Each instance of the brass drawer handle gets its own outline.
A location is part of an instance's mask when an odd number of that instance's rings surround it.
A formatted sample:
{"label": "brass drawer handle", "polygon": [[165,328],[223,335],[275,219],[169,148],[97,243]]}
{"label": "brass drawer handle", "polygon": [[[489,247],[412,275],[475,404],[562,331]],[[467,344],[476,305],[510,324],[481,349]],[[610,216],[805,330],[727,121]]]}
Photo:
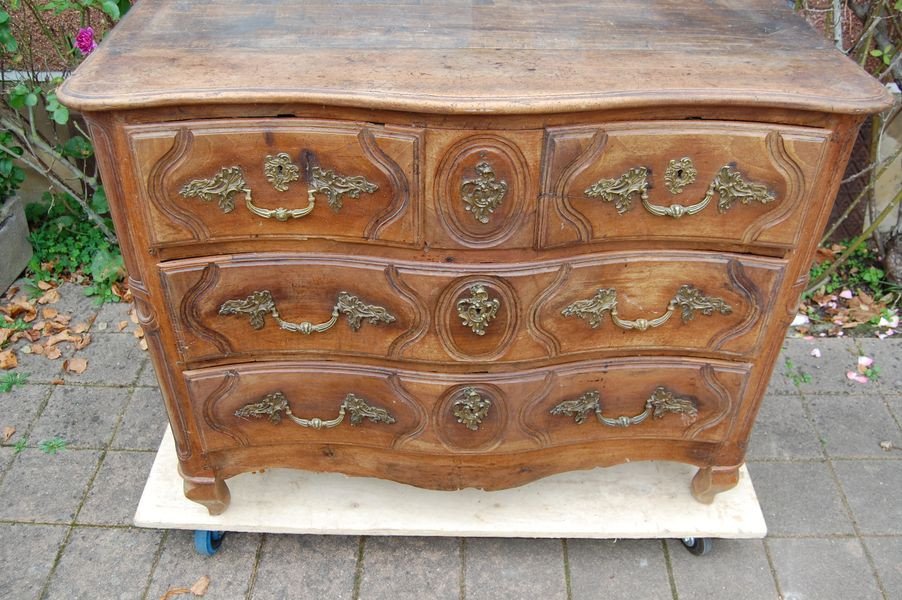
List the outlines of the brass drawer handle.
{"label": "brass drawer handle", "polygon": [[697,410],[694,400],[677,397],[660,385],[645,402],[644,411],[634,416],[621,416],[614,418],[607,417],[602,414],[600,394],[597,390],[592,390],[583,394],[575,399],[561,402],[550,410],[551,415],[572,416],[577,424],[583,424],[586,420],[589,413],[593,411],[599,423],[606,426],[623,428],[643,423],[650,415],[657,419],[663,418],[667,413],[681,414],[691,424],[697,417]]}
{"label": "brass drawer handle", "polygon": [[[185,198],[198,198],[205,202],[217,199],[219,208],[226,214],[234,210],[236,194],[244,193],[246,207],[252,213],[262,218],[284,221],[303,217],[314,211],[317,193],[324,194],[330,207],[337,213],[342,207],[344,195],[357,199],[361,193],[373,193],[378,190],[378,186],[368,181],[362,176],[345,176],[317,167],[309,169],[307,199],[307,206],[297,209],[289,209],[282,207],[274,209],[264,209],[253,204],[251,190],[246,183],[242,169],[237,166],[223,168],[211,178],[191,180],[181,188],[180,193]],[[279,191],[287,191],[287,183],[296,179],[295,166],[289,162],[290,170],[284,163],[288,155],[283,152],[275,157],[267,156],[267,163],[264,170],[273,187]],[[282,166],[281,172],[276,168]]]}
{"label": "brass drawer handle", "polygon": [[693,319],[697,310],[708,317],[716,311],[724,315],[732,313],[732,307],[720,298],[704,296],[700,290],[690,285],[683,285],[669,302],[666,312],[660,316],[652,319],[625,320],[618,317],[616,292],[615,288],[600,288],[592,298],[574,302],[562,310],[562,314],[568,317],[573,316],[586,320],[592,329],[600,326],[606,312],[610,312],[612,322],[621,329],[642,331],[661,326],[669,320],[678,306],[681,310],[681,318],[684,323]]}
{"label": "brass drawer handle", "polygon": [[372,324],[395,322],[396,318],[383,307],[363,303],[358,297],[345,292],[340,292],[329,320],[319,324],[304,322],[296,323],[285,321],[281,318],[271,293],[267,290],[254,292],[245,299],[235,299],[226,301],[220,306],[219,315],[247,314],[250,318],[250,323],[256,331],[264,327],[264,317],[268,312],[283,330],[294,332],[299,332],[305,335],[324,332],[334,326],[340,314],[345,314],[352,331],[358,331],[364,319]]}
{"label": "brass drawer handle", "polygon": [[286,417],[301,427],[316,429],[323,429],[334,428],[343,422],[346,413],[350,413],[350,423],[355,426],[360,424],[365,417],[375,423],[393,424],[396,420],[384,409],[373,407],[361,398],[349,393],[340,405],[338,415],[335,419],[325,420],[319,418],[305,419],[295,416],[292,412],[287,400],[282,392],[275,392],[265,396],[261,401],[247,404],[236,411],[235,416],[242,418],[267,418],[274,424],[280,424],[284,412]]}
{"label": "brass drawer handle", "polygon": [[[667,206],[652,204],[648,197],[648,169],[642,166],[632,168],[616,179],[602,179],[588,187],[584,193],[591,198],[599,198],[607,202],[614,202],[617,213],[622,214],[630,210],[633,197],[638,194],[646,211],[657,216],[669,216],[673,218],[698,214],[709,205],[716,193],[718,197],[718,211],[722,213],[729,209],[736,200],[745,205],[755,201],[765,204],[774,201],[776,197],[764,185],[746,182],[740,172],[725,164],[720,170],[709,185],[705,195],[699,202],[689,205],[674,204]],[[675,194],[680,193],[689,180],[694,180],[694,174],[686,169],[686,165],[680,166],[681,162],[672,161],[668,171],[673,167],[674,173],[666,177],[668,188]],[[688,161],[688,157],[681,160]]]}

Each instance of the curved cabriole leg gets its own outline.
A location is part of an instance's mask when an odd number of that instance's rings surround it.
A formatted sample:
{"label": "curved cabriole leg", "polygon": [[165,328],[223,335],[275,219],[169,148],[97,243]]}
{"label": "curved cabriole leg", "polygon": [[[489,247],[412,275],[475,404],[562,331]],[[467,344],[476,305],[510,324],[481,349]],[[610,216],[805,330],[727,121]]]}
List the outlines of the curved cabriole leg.
{"label": "curved cabriole leg", "polygon": [[184,494],[188,499],[201,504],[205,506],[211,516],[222,514],[228,507],[230,502],[230,492],[224,480],[216,477],[194,477],[184,476]]}
{"label": "curved cabriole leg", "polygon": [[701,467],[692,480],[691,485],[691,492],[694,498],[699,502],[705,504],[711,504],[718,493],[731,489],[738,484],[739,476],[739,466],[731,467]]}

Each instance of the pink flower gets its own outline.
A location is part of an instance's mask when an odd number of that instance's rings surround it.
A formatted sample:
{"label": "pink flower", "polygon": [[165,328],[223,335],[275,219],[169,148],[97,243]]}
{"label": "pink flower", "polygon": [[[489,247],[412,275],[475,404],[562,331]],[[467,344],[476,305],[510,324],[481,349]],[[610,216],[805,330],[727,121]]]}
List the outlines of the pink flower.
{"label": "pink flower", "polygon": [[87,27],[85,28],[81,28],[75,38],[75,47],[84,55],[88,55],[97,48],[97,44],[94,38],[94,31],[92,27]]}

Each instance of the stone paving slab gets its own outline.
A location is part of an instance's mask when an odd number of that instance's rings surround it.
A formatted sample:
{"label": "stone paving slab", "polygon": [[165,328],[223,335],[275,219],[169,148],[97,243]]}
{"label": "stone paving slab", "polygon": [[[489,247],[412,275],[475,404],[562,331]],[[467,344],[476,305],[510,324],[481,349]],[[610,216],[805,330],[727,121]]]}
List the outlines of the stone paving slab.
{"label": "stone paving slab", "polygon": [[124,412],[111,446],[117,449],[148,450],[157,451],[168,421],[159,388],[148,388],[136,387]]}
{"label": "stone paving slab", "polygon": [[359,591],[359,598],[369,600],[420,600],[427,596],[432,600],[457,600],[461,594],[461,540],[457,538],[399,537],[369,537],[365,542]]}
{"label": "stone paving slab", "polygon": [[499,598],[522,599],[541,598],[545,600],[562,600],[567,598],[562,541],[553,539],[525,539],[471,538],[466,541],[464,553],[464,585],[467,600],[495,600]]}
{"label": "stone paving slab", "polygon": [[66,450],[55,455],[48,455],[35,448],[29,448],[17,455],[0,484],[0,520],[27,522],[70,523],[74,518],[84,496],[88,485],[95,472],[101,455],[101,451],[87,450]]}
{"label": "stone paving slab", "polygon": [[747,455],[747,460],[752,461],[769,459],[778,460],[807,459],[819,459],[823,457],[823,452],[817,432],[808,418],[800,395],[783,396],[768,394],[763,400],[756,420]]}
{"label": "stone paving slab", "polygon": [[880,441],[890,441],[902,447],[902,430],[899,430],[881,395],[873,395],[866,396],[844,396],[836,395],[814,396],[807,398],[808,408],[825,450],[828,455],[835,458],[883,458],[887,452],[880,447]]}
{"label": "stone paving slab", "polygon": [[[211,583],[203,600],[228,600],[244,598],[248,591],[257,556],[262,540],[262,534],[230,533],[224,538],[217,554],[211,557],[201,555],[194,551],[193,532],[174,530],[169,532],[162,546],[162,552],[153,574],[146,598],[156,600],[161,597],[171,588],[189,587],[205,575],[209,577]],[[289,568],[303,568],[299,563]],[[181,596],[187,600],[191,596]]]}
{"label": "stone paving slab", "polygon": [[155,455],[150,452],[110,451],[106,453],[77,519],[79,524],[118,525],[127,526],[131,524]]}
{"label": "stone paving slab", "polygon": [[69,386],[56,386],[46,406],[31,433],[31,437],[35,444],[38,440],[59,437],[65,440],[70,447],[103,448],[108,444],[112,437],[121,412],[129,398],[131,390],[124,388]]}
{"label": "stone paving slab", "polygon": [[902,460],[874,460],[872,461],[834,461],[834,467],[861,534],[870,535],[902,534]]}
{"label": "stone paving slab", "polygon": [[635,600],[640,596],[647,598],[671,598],[671,589],[661,540],[600,540],[568,539],[567,552],[572,600]]}
{"label": "stone paving slab", "polygon": [[10,439],[8,443],[14,443],[28,435],[33,423],[53,391],[52,386],[36,385],[25,385],[16,389],[14,393],[6,393],[0,394],[0,428],[10,426],[15,428],[16,432]]}
{"label": "stone paving slab", "polygon": [[327,598],[335,600],[352,599],[355,595],[355,585],[361,540],[352,536],[311,536],[265,535],[250,598],[254,600],[319,600]]}
{"label": "stone paving slab", "polygon": [[863,538],[866,549],[876,565],[877,572],[883,585],[887,598],[892,599],[902,598],[902,536],[891,536],[893,537]]}
{"label": "stone paving slab", "polygon": [[38,597],[53,566],[59,549],[65,538],[68,530],[67,526],[53,525],[33,525],[17,523],[0,523],[0,567],[0,599],[22,599]]}
{"label": "stone paving slab", "polygon": [[765,542],[769,548],[782,597],[786,599],[833,599],[878,600],[883,598],[866,557],[861,541],[855,537],[834,539],[772,539]]}
{"label": "stone paving slab", "polygon": [[830,535],[854,533],[854,528],[843,505],[839,490],[826,462],[777,462],[773,463],[749,463],[749,469],[768,528],[769,535]]}
{"label": "stone paving slab", "polygon": [[718,540],[712,553],[703,557],[697,557],[685,551],[679,541],[667,541],[677,596],[682,600],[771,600],[778,597],[771,572],[762,540]]}
{"label": "stone paving slab", "polygon": [[134,336],[128,333],[112,333],[101,336],[96,336],[91,344],[76,353],[76,356],[88,360],[88,367],[82,374],[64,373],[63,378],[67,384],[88,384],[114,386],[129,386],[133,385],[146,359],[146,353],[140,349]]}
{"label": "stone paving slab", "polygon": [[125,600],[144,597],[156,558],[163,532],[125,528],[75,527],[51,576],[44,597],[48,600],[94,599]]}

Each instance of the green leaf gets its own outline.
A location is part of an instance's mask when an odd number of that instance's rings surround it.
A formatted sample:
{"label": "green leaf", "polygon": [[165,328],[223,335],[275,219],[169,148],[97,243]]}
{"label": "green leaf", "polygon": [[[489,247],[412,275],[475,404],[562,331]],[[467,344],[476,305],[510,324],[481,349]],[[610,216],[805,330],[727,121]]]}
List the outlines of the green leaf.
{"label": "green leaf", "polygon": [[81,136],[76,135],[68,140],[60,149],[61,153],[65,156],[82,159],[86,159],[93,155],[93,149],[89,140]]}
{"label": "green leaf", "polygon": [[119,254],[114,254],[106,249],[99,249],[93,256],[90,268],[90,272],[93,278],[97,281],[111,281],[116,279],[120,275],[124,268],[122,256]]}
{"label": "green leaf", "polygon": [[54,121],[58,124],[62,125],[67,123],[69,119],[69,112],[66,107],[60,106],[61,107],[54,111],[52,115]]}
{"label": "green leaf", "polygon": [[0,10],[0,24],[8,23],[9,19],[9,14],[5,11],[1,9]]}
{"label": "green leaf", "polygon": [[902,0],[897,0],[894,6],[894,9],[898,11],[902,11]]}
{"label": "green leaf", "polygon": [[95,192],[91,200],[90,205],[93,210],[100,215],[104,215],[109,213],[109,204],[103,188],[99,187]]}
{"label": "green leaf", "polygon": [[874,49],[869,52],[870,56],[876,57],[880,57],[883,56],[883,51],[879,49]]}
{"label": "green leaf", "polygon": [[116,1],[110,0],[105,0],[101,5],[102,11],[111,17],[114,21],[119,20],[120,16],[120,10],[118,5]]}
{"label": "green leaf", "polygon": [[24,102],[25,106],[33,107],[37,105],[38,101],[38,96],[34,93],[29,93],[25,95]]}
{"label": "green leaf", "polygon": [[[117,4],[120,12],[120,15],[123,16],[126,14],[131,7],[131,0],[118,0]],[[899,1],[902,2],[902,0]]]}

